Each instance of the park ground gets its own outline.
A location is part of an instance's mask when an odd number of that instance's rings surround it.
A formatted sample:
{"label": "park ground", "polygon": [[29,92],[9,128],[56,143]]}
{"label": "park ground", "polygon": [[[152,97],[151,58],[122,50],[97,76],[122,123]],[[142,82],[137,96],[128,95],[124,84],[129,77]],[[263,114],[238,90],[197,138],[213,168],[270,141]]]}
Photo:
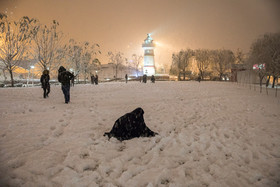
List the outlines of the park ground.
{"label": "park ground", "polygon": [[[52,86],[49,98],[44,99],[42,89],[38,87],[0,89],[0,186],[95,186],[114,187],[121,186],[125,187],[188,186],[256,186],[267,187],[280,186],[280,99],[272,94],[268,95],[235,83],[217,82],[164,82],[149,83],[145,84],[137,82],[102,83],[98,85],[76,85],[71,88],[71,100],[70,104],[65,104],[60,86]],[[142,107],[144,111],[144,117],[147,127],[160,134],[150,138],[137,138],[121,142],[114,138],[109,139],[103,136],[104,132],[110,131],[116,120],[121,116],[133,110],[138,107]]]}

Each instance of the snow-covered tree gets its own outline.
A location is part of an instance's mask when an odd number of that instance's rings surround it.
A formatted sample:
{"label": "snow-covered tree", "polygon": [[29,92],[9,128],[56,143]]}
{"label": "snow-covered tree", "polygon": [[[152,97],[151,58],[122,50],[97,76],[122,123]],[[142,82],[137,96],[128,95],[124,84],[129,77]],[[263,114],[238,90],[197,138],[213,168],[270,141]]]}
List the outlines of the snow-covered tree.
{"label": "snow-covered tree", "polygon": [[139,55],[141,56],[139,56],[135,54],[133,54],[132,57],[132,64],[134,69],[135,67],[137,77],[138,77],[139,71],[139,67],[142,61],[143,57],[144,56]]}
{"label": "snow-covered tree", "polygon": [[194,53],[194,51],[190,49],[185,49],[187,50],[182,50],[178,53],[173,53],[172,57],[172,61],[171,72],[179,74],[178,75],[178,77],[181,77],[181,74],[183,74],[183,80],[187,79],[186,78],[187,68],[189,64],[191,57],[193,57]]}
{"label": "snow-covered tree", "polygon": [[[269,59],[265,63],[265,65],[266,71],[269,77],[273,77],[273,81],[272,86],[274,89],[276,79],[279,77],[280,71],[280,33],[277,33],[273,34],[265,34],[262,40],[264,48],[262,52],[263,52],[266,57],[267,55]],[[269,83],[269,78],[268,81]]]}
{"label": "snow-covered tree", "polygon": [[32,37],[34,33],[33,30],[33,25],[37,21],[26,16],[21,18],[17,21],[13,21],[8,18],[7,15],[0,13],[0,59],[4,64],[4,70],[7,70],[9,72],[11,80],[11,85],[13,88],[14,84],[13,72],[17,67],[28,55],[28,48]]}
{"label": "snow-covered tree", "polygon": [[266,47],[264,42],[263,42],[262,38],[259,38],[251,45],[250,54],[247,62],[248,66],[252,67],[255,65],[257,66],[255,70],[258,74],[260,82],[259,81],[260,87],[260,92],[262,92],[262,84],[263,80],[267,73],[266,71],[265,64],[267,62],[269,62],[270,58],[264,51]]}
{"label": "snow-covered tree", "polygon": [[81,64],[80,69],[81,67],[81,73],[82,73],[84,77],[84,81],[86,82],[87,77],[91,75],[89,74],[92,74],[92,72],[97,65],[100,65],[100,62],[96,57],[97,54],[101,54],[100,50],[99,49],[99,45],[97,44],[91,44],[88,42],[83,42],[81,46]]}
{"label": "snow-covered tree", "polygon": [[214,70],[218,72],[220,80],[226,75],[226,72],[230,70],[232,64],[234,63],[235,59],[234,54],[231,50],[227,50],[223,49],[224,50],[215,50],[211,51],[213,60],[213,66]]}
{"label": "snow-covered tree", "polygon": [[42,70],[49,69],[50,71],[55,69],[56,70],[60,64],[61,60],[64,56],[64,51],[61,44],[62,40],[62,32],[58,31],[58,29],[59,23],[55,20],[54,19],[51,25],[52,26],[43,25],[39,23],[38,23],[34,30],[35,31],[34,44],[34,55],[37,59],[38,57],[39,64]]}
{"label": "snow-covered tree", "polygon": [[211,54],[210,50],[204,49],[199,49],[195,50],[195,56],[197,64],[198,69],[202,80],[203,80],[207,71],[208,69],[209,71],[209,67],[212,59],[211,58]]}
{"label": "snow-covered tree", "polygon": [[73,69],[78,80],[81,74],[84,78],[85,83],[87,78],[87,77],[91,75],[93,70],[97,70],[99,65],[101,64],[98,58],[97,57],[98,54],[101,54],[100,48],[99,44],[91,44],[88,42],[82,42],[84,43],[77,42],[73,39],[70,39],[68,44],[66,48],[67,60],[67,66],[69,66],[69,68]]}
{"label": "snow-covered tree", "polygon": [[111,62],[114,66],[115,72],[115,78],[118,78],[118,70],[119,70],[126,60],[126,58],[124,58],[123,53],[119,52],[114,53],[110,51],[109,50],[108,55],[110,60],[110,64]]}

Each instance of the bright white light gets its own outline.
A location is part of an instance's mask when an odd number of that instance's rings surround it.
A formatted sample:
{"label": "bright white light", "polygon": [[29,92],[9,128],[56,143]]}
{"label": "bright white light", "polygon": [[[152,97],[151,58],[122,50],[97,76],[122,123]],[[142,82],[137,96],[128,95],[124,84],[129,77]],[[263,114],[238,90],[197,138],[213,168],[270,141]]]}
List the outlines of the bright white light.
{"label": "bright white light", "polygon": [[163,45],[159,42],[155,41],[154,43],[158,46],[162,46]]}
{"label": "bright white light", "polygon": [[29,67],[32,69],[34,69],[36,67],[32,65],[32,66]]}

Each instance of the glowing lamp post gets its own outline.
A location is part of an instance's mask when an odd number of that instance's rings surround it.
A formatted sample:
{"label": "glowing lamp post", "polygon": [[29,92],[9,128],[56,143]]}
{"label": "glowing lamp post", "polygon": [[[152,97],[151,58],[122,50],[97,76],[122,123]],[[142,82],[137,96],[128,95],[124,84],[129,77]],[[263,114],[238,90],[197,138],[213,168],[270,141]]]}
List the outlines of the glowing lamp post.
{"label": "glowing lamp post", "polygon": [[[32,71],[32,86],[34,86],[34,74],[33,70]],[[31,68],[32,70],[33,69],[35,68],[33,65],[29,67]]]}

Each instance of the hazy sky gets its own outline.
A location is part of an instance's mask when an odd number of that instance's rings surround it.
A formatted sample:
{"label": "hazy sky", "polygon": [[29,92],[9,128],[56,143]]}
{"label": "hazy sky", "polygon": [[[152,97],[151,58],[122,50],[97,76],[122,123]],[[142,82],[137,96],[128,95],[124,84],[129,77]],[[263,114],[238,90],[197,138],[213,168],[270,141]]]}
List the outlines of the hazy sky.
{"label": "hazy sky", "polygon": [[[231,49],[235,52],[239,48],[248,53],[251,43],[258,37],[267,32],[280,32],[280,0],[0,0],[0,11],[4,12],[16,19],[23,16],[35,17],[45,24],[49,24],[54,19],[59,21],[61,30],[69,37],[73,38],[78,41],[88,41],[100,44],[101,50],[104,56],[110,51],[119,51],[124,52],[126,57],[130,58],[133,53],[143,55],[141,45],[147,33],[151,33],[153,40],[160,43],[155,50],[156,59],[156,63],[171,63],[171,57],[172,53],[187,48],[195,49],[199,48],[218,49],[222,48]],[[102,63],[108,63],[107,58],[102,57]]]}

